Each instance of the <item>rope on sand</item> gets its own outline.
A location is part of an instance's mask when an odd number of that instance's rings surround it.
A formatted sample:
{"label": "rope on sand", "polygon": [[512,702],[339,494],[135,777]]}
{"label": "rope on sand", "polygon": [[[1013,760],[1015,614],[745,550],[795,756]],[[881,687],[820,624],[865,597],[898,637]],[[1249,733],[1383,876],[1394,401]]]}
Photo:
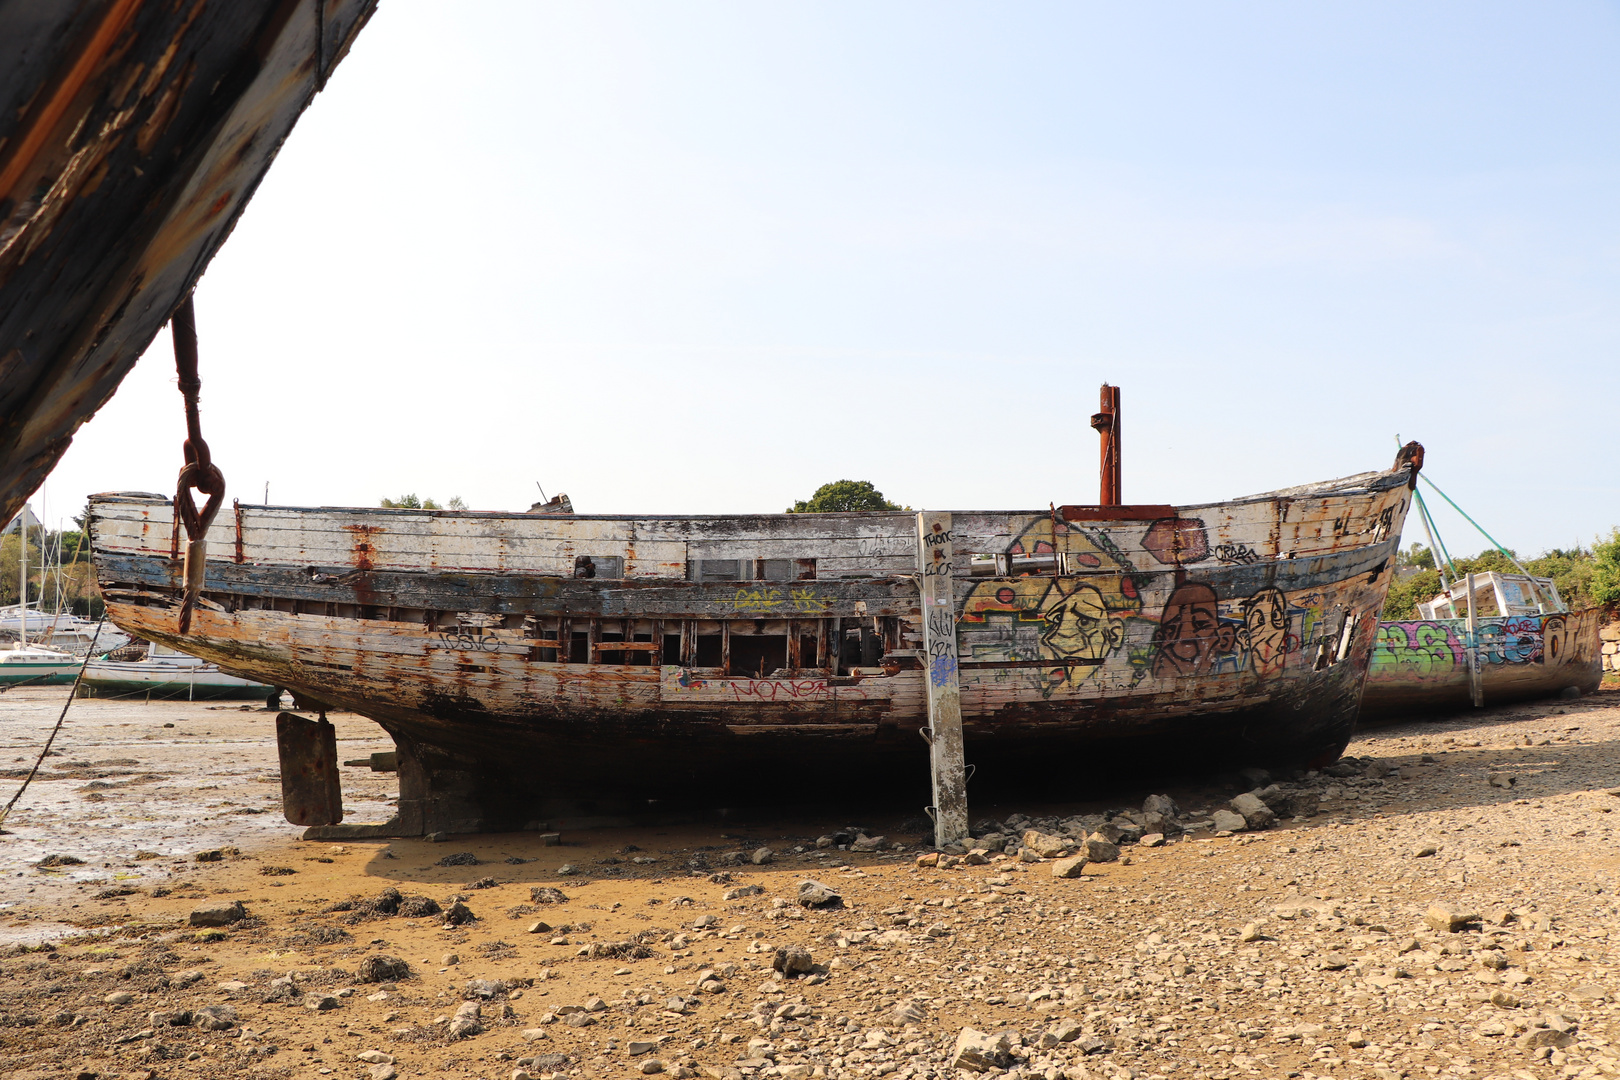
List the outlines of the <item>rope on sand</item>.
{"label": "rope on sand", "polygon": [[46,741],[28,775],[0,813],[0,826],[2,828],[12,810],[38,772],[44,757],[48,754],[57,735],[63,726],[68,711],[75,698],[86,667],[94,652],[94,648],[106,619],[105,614],[98,624],[90,648],[81,664],[69,694],[51,734]]}

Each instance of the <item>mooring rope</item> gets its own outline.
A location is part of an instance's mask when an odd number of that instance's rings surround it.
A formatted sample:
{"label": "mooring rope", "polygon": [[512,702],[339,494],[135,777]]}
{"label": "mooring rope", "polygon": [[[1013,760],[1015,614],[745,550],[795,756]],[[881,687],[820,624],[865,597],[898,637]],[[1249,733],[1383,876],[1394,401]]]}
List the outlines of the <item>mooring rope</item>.
{"label": "mooring rope", "polygon": [[90,651],[86,653],[57,721],[51,733],[28,774],[17,791],[0,812],[0,826],[3,826],[10,813],[35,777],[64,723],[68,710],[75,699],[86,668],[94,653],[94,647],[107,618],[103,614],[92,639]]}

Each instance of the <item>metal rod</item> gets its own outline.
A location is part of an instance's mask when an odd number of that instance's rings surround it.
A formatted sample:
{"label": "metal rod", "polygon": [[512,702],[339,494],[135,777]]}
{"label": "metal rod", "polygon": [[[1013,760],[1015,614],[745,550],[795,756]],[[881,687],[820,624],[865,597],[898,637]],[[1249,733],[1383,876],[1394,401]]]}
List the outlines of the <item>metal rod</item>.
{"label": "metal rod", "polygon": [[1119,506],[1122,500],[1121,485],[1120,388],[1104,383],[1100,392],[1100,411],[1091,417],[1091,425],[1101,435],[1100,454],[1100,491],[1099,506]]}
{"label": "metal rod", "polygon": [[1474,593],[1474,574],[1471,572],[1466,575],[1467,605],[1466,611],[1468,642],[1467,654],[1472,702],[1475,708],[1484,707],[1482,677],[1476,637],[1476,617]]}

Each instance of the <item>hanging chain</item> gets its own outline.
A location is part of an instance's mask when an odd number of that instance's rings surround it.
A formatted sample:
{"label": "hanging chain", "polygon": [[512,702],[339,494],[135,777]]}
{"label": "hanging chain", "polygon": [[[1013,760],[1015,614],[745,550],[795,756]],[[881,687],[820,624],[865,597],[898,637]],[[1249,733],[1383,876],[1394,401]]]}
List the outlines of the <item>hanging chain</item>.
{"label": "hanging chain", "polygon": [[[198,353],[193,300],[189,295],[174,313],[170,320],[179,386],[185,400],[187,435],[184,445],[185,464],[180,471],[175,506],[188,538],[184,568],[185,586],[177,630],[183,634],[189,632],[192,613],[204,583],[206,552],[205,534],[222,506],[226,482],[220,470],[212,463],[210,450],[200,431]],[[197,509],[192,488],[208,496],[201,512]]]}

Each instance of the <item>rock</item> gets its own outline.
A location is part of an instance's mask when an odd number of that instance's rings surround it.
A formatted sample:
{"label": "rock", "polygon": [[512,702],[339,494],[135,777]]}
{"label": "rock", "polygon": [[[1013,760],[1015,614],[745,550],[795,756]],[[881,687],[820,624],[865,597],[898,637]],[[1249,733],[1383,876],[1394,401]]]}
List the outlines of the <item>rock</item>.
{"label": "rock", "polygon": [[979,1072],[1006,1067],[1011,1062],[1011,1047],[1009,1037],[1006,1033],[988,1035],[971,1028],[963,1028],[959,1034],[950,1058],[950,1068]]}
{"label": "rock", "polygon": [[801,882],[798,890],[797,903],[806,908],[827,909],[843,907],[843,900],[838,892],[826,884],[813,880],[806,880]]}
{"label": "rock", "polygon": [[1490,998],[1491,1003],[1499,1007],[1512,1009],[1518,1007],[1520,1003],[1517,996],[1505,990],[1498,989],[1491,993]]}
{"label": "rock", "polygon": [[774,859],[774,852],[768,847],[761,847],[753,852],[750,858],[754,865],[763,865],[771,863]]}
{"label": "rock", "polygon": [[204,1031],[220,1031],[227,1030],[235,1025],[237,1017],[234,1009],[226,1005],[215,1005],[201,1008],[193,1011],[192,1026]]}
{"label": "rock", "polygon": [[374,1064],[369,1068],[368,1073],[370,1080],[394,1080],[399,1075],[396,1066],[391,1062]]}
{"label": "rock", "polygon": [[465,1000],[489,1000],[506,993],[508,988],[505,982],[495,980],[479,979],[467,980],[463,990],[463,996]]}
{"label": "rock", "polygon": [[639,1071],[645,1074],[658,1074],[665,1071],[665,1065],[663,1061],[656,1058],[651,1058],[642,1062],[639,1067]]}
{"label": "rock", "polygon": [[1317,793],[1309,790],[1295,790],[1293,791],[1279,791],[1270,797],[1263,799],[1279,818],[1307,818],[1316,815],[1320,808],[1320,798]]}
{"label": "rock", "polygon": [[464,903],[457,901],[450,906],[445,912],[445,925],[450,926],[458,926],[477,921],[477,917]]}
{"label": "rock", "polygon": [[1487,775],[1487,780],[1490,786],[1506,789],[1515,785],[1517,779],[1516,775],[1503,772],[1492,772]]}
{"label": "rock", "polygon": [[521,1037],[526,1041],[531,1042],[549,1038],[549,1035],[544,1028],[528,1028],[521,1031]]}
{"label": "rock", "polygon": [[441,956],[441,965],[446,967],[458,965],[460,961],[459,955],[454,953],[448,953]]}
{"label": "rock", "polygon": [[1081,1036],[1082,1030],[1080,1025],[1070,1020],[1063,1020],[1047,1030],[1037,1040],[1036,1045],[1044,1049],[1051,1049],[1063,1044],[1073,1042]]}
{"label": "rock", "polygon": [[1174,800],[1169,796],[1160,794],[1151,794],[1144,801],[1142,808],[1143,816],[1158,814],[1170,819],[1179,819],[1181,815],[1181,810]]}
{"label": "rock", "polygon": [[1070,849],[1070,843],[1062,837],[1055,836],[1035,830],[1027,830],[1023,836],[1023,847],[1041,858],[1055,858],[1065,855]]}
{"label": "rock", "polygon": [[1271,783],[1272,777],[1271,773],[1266,769],[1257,767],[1250,767],[1239,770],[1238,775],[1252,789],[1262,788]]}
{"label": "rock", "polygon": [[1261,931],[1257,923],[1252,922],[1245,925],[1242,929],[1239,936],[1242,943],[1250,943],[1258,941],[1267,940],[1265,936]]}
{"label": "rock", "polygon": [[1547,1047],[1561,1049],[1574,1045],[1578,1038],[1572,1033],[1550,1028],[1533,1029],[1518,1040],[1519,1047],[1531,1050]]}
{"label": "rock", "polygon": [[1061,879],[1077,879],[1082,876],[1082,872],[1088,862],[1086,856],[1080,855],[1071,857],[1058,859],[1052,863],[1052,873],[1054,878]]}
{"label": "rock", "polygon": [[598,1022],[595,1017],[588,1013],[581,1011],[569,1014],[563,1021],[568,1026],[578,1028],[594,1025]]}
{"label": "rock", "polygon": [[214,904],[201,906],[191,911],[188,921],[192,927],[220,927],[230,925],[240,921],[246,917],[246,911],[240,901],[234,901],[229,904]]}
{"label": "rock", "polygon": [[559,904],[568,902],[568,897],[560,890],[554,887],[546,886],[531,887],[530,894],[531,902],[543,904]]}
{"label": "rock", "polygon": [[655,1051],[659,1044],[652,1040],[631,1040],[626,1047],[627,1053],[631,1056],[640,1056]]}
{"label": "rock", "polygon": [[578,869],[576,865],[570,863],[564,864],[558,868],[557,872],[559,876],[572,876],[577,875]]}
{"label": "rock", "polygon": [[941,857],[938,852],[928,852],[918,856],[915,861],[917,866],[925,868],[938,867]]}
{"label": "rock", "polygon": [[1232,810],[1242,815],[1248,828],[1256,830],[1268,828],[1276,819],[1276,814],[1266,803],[1253,793],[1244,793],[1233,798],[1229,804]]}
{"label": "rock", "polygon": [[862,834],[851,843],[850,850],[857,852],[873,852],[882,850],[887,840],[886,836],[869,836]]}
{"label": "rock", "polygon": [[719,920],[717,916],[711,915],[702,915],[692,922],[692,929],[697,930],[703,930],[712,928],[719,925]]}
{"label": "rock", "polygon": [[551,925],[543,921],[537,921],[530,924],[527,930],[528,933],[535,934],[552,933],[553,929]]}
{"label": "rock", "polygon": [[1417,845],[1413,852],[1413,857],[1418,858],[1422,858],[1431,857],[1437,854],[1438,848],[1435,844],[1429,843]]}
{"label": "rock", "polygon": [[193,1014],[191,1010],[179,1010],[177,1011],[155,1011],[150,1013],[148,1017],[148,1023],[155,1027],[174,1026],[181,1027],[190,1026]]}
{"label": "rock", "polygon": [[812,974],[814,966],[812,955],[809,951],[799,946],[786,946],[776,950],[772,963],[772,968],[790,978],[799,975]]}
{"label": "rock", "polygon": [[1084,841],[1082,854],[1091,862],[1103,863],[1116,861],[1119,857],[1119,849],[1117,845],[1099,834],[1093,833]]}
{"label": "rock", "polygon": [[481,1007],[477,1002],[469,1001],[459,1006],[451,1020],[447,1030],[449,1037],[453,1039],[467,1038],[482,1032],[481,1015]]}
{"label": "rock", "polygon": [[1247,821],[1244,816],[1234,811],[1225,809],[1216,809],[1212,815],[1212,827],[1218,832],[1237,832],[1244,831],[1247,827]]}
{"label": "rock", "polygon": [[1334,971],[1343,970],[1351,966],[1351,960],[1341,953],[1329,952],[1320,957],[1316,965],[1320,971]]}
{"label": "rock", "polygon": [[409,979],[411,972],[408,963],[400,958],[382,955],[364,957],[358,966],[357,975],[358,980],[363,983],[374,983]]}
{"label": "rock", "polygon": [[107,994],[102,1000],[107,1004],[115,1006],[123,1006],[132,1003],[135,999],[135,994],[125,991],[118,991]]}
{"label": "rock", "polygon": [[1451,903],[1436,901],[1429,906],[1424,916],[1425,924],[1438,931],[1452,933],[1460,932],[1469,925],[1480,921],[1479,912]]}
{"label": "rock", "polygon": [[985,848],[972,848],[962,858],[962,862],[971,866],[980,866],[989,864],[989,850]]}
{"label": "rock", "polygon": [[889,1015],[889,1019],[895,1026],[903,1028],[908,1025],[920,1025],[925,1023],[928,1018],[927,1010],[924,1004],[914,999],[910,999],[897,1004]]}
{"label": "rock", "polygon": [[309,992],[304,999],[304,1008],[314,1011],[329,1011],[339,1008],[340,1002],[336,996],[331,994],[318,992]]}
{"label": "rock", "polygon": [[605,1001],[599,997],[594,996],[587,999],[584,1003],[583,1008],[585,1012],[594,1014],[606,1011],[608,1007]]}
{"label": "rock", "polygon": [[1582,984],[1567,990],[1566,996],[1575,1001],[1591,1003],[1601,1002],[1606,999],[1608,995],[1605,987],[1597,984]]}
{"label": "rock", "polygon": [[1165,833],[1159,832],[1153,832],[1142,835],[1144,836],[1138,842],[1140,846],[1147,848],[1156,848],[1164,846],[1166,839]]}
{"label": "rock", "polygon": [[758,885],[744,885],[725,891],[722,900],[731,901],[764,894],[765,889]]}
{"label": "rock", "polygon": [[356,1060],[368,1064],[393,1064],[394,1060],[392,1056],[377,1050],[367,1050],[356,1055]]}

